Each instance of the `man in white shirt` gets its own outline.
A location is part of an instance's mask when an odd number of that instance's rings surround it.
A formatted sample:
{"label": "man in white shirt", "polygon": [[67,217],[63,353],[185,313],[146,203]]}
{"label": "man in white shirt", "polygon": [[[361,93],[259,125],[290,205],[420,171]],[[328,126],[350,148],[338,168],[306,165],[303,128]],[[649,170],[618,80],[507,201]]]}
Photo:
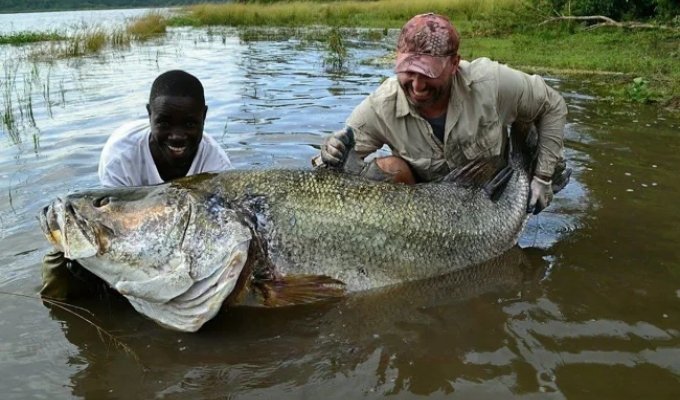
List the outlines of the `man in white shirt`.
{"label": "man in white shirt", "polygon": [[[229,158],[216,141],[202,132],[208,108],[205,103],[203,86],[197,78],[183,71],[173,70],[159,75],[152,84],[147,109],[149,119],[125,124],[111,135],[104,146],[100,159],[98,173],[101,184],[106,187],[143,186],[159,184],[178,178],[199,173],[221,171],[232,167]],[[101,281],[73,261],[65,259],[62,252],[52,251],[43,258],[41,295],[55,299],[64,299],[94,292]]]}
{"label": "man in white shirt", "polygon": [[123,125],[110,136],[102,151],[98,173],[101,184],[108,187],[127,186],[143,186],[159,184],[177,178],[204,172],[220,171],[231,168],[230,160],[214,139],[203,133],[204,122],[208,108],[205,104],[203,88],[199,80],[184,71],[174,70],[162,74],[154,81],[147,106],[149,121],[137,121]]}

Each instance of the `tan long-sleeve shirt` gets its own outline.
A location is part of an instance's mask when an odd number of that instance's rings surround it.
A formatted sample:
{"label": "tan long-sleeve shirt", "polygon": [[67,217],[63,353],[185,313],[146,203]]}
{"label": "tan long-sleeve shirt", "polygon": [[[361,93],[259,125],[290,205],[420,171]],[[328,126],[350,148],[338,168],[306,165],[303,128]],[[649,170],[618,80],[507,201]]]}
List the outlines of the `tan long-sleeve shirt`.
{"label": "tan long-sleeve shirt", "polygon": [[558,159],[562,157],[564,126],[566,122],[567,109],[563,98],[537,75],[529,75],[485,58],[480,58],[471,62],[461,61],[453,80],[450,99],[447,111],[443,144],[433,133],[431,126],[409,103],[396,77],[389,78],[380,87],[357,106],[345,123],[354,130],[357,152],[363,157],[387,144],[394,154],[408,161],[419,181],[429,181],[445,175],[452,169],[474,159],[500,154],[506,135],[507,127],[515,121],[535,124],[539,135],[538,158],[535,173],[542,176],[551,176]]}

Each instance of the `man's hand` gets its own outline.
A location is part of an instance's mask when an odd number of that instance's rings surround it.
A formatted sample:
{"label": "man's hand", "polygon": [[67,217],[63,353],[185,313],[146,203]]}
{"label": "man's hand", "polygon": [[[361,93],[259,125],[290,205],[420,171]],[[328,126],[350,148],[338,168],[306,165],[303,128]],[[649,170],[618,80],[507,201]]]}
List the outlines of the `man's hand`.
{"label": "man's hand", "polygon": [[553,197],[552,182],[542,179],[537,176],[534,176],[531,183],[530,188],[531,190],[529,203],[527,209],[527,213],[532,213],[536,215],[549,205]]}
{"label": "man's hand", "polygon": [[353,138],[353,133],[351,128],[347,127],[344,129],[336,132],[326,138],[320,152],[322,162],[332,168],[340,168],[345,160],[347,153],[352,146]]}

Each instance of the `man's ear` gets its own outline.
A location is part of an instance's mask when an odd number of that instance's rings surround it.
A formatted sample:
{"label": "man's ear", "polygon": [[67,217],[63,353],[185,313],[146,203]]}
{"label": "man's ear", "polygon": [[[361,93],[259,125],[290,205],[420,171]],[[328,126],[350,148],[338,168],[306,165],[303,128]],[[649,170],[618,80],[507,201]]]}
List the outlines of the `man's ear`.
{"label": "man's ear", "polygon": [[204,123],[207,115],[208,107],[207,105],[206,105],[204,106],[203,115],[203,121]]}
{"label": "man's ear", "polygon": [[451,59],[452,70],[451,74],[453,75],[457,72],[460,60],[460,56],[461,55],[457,54],[453,56],[451,56]]}
{"label": "man's ear", "polygon": [[146,108],[148,116],[151,117],[151,108],[149,104],[146,104]]}

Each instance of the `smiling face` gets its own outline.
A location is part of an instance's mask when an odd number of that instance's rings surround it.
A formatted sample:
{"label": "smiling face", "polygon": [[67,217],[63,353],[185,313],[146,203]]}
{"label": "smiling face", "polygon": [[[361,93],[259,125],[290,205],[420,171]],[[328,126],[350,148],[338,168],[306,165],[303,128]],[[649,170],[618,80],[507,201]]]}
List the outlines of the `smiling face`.
{"label": "smiling face", "polygon": [[186,175],[198,150],[199,145],[202,139],[204,123],[207,111],[207,106],[194,98],[186,96],[178,96],[162,95],[154,98],[147,106],[151,132],[149,143],[153,158],[161,178],[166,181]]}
{"label": "smiling face", "polygon": [[402,88],[410,104],[411,104],[427,117],[436,117],[446,110],[448,103],[453,77],[457,70],[459,61],[459,56],[451,56],[446,63],[440,75],[434,78],[425,75],[419,72],[411,71],[398,72],[397,77]]}

